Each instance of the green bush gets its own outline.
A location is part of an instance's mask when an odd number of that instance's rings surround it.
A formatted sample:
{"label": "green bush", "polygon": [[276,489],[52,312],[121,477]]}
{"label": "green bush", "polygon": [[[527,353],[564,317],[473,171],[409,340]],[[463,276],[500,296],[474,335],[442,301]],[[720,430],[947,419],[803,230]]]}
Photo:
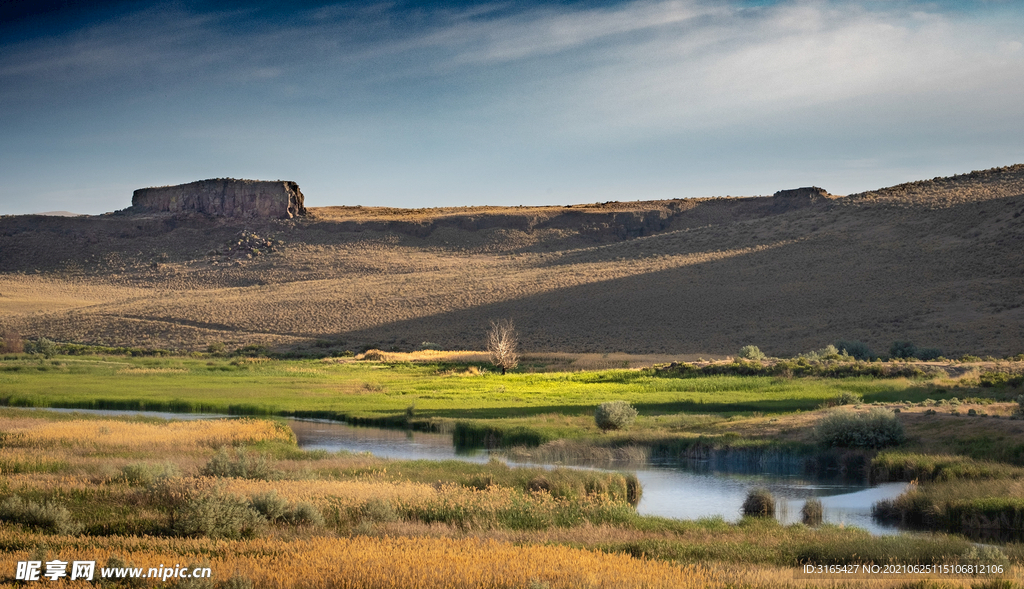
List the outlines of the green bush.
{"label": "green bush", "polygon": [[897,445],[905,441],[903,426],[893,412],[876,406],[866,413],[858,413],[840,410],[830,412],[819,421],[815,429],[815,436],[819,443],[828,447],[868,448],[874,449]]}
{"label": "green bush", "polygon": [[211,538],[229,538],[233,539],[254,537],[267,521],[242,499],[234,495],[225,494],[220,489],[186,499],[174,512],[172,528],[176,534],[183,536],[205,536]]}
{"label": "green bush", "polygon": [[843,391],[833,399],[834,404],[842,406],[843,405],[860,404],[864,401],[861,396],[851,391]]}
{"label": "green bush", "polygon": [[58,352],[56,344],[51,340],[44,337],[40,337],[34,342],[28,342],[24,344],[24,351],[28,353],[33,353],[40,354],[48,358],[50,358]]}
{"label": "green bush", "polygon": [[263,480],[268,480],[275,478],[276,472],[265,455],[261,454],[250,454],[241,449],[232,457],[232,452],[222,446],[200,472],[204,476],[227,477]]}
{"label": "green bush", "polygon": [[840,340],[835,342],[835,347],[846,354],[858,360],[870,360],[876,356],[873,352],[865,343],[858,341],[852,341]]}
{"label": "green bush", "polygon": [[69,511],[64,507],[48,503],[39,503],[16,496],[10,496],[0,504],[0,521],[5,521],[27,525],[44,530],[63,535],[75,534],[80,530],[80,526],[73,520]]}
{"label": "green bush", "polygon": [[922,348],[917,350],[916,357],[923,361],[931,361],[936,360],[942,357],[942,353],[941,349],[935,348]]}
{"label": "green bush", "polygon": [[743,359],[759,361],[766,358],[765,354],[756,346],[752,345],[748,345],[741,348],[739,352],[738,357]]}
{"label": "green bush", "polygon": [[308,525],[318,527],[324,526],[324,519],[321,513],[316,507],[309,503],[305,502],[300,502],[289,507],[284,517],[287,522],[293,525]]}
{"label": "green bush", "polygon": [[176,477],[179,473],[177,467],[172,463],[157,464],[141,463],[131,463],[121,468],[121,473],[117,479],[125,482],[129,485],[136,486],[149,486],[164,479]]}
{"label": "green bush", "polygon": [[905,359],[913,358],[917,357],[917,349],[916,345],[909,341],[894,341],[890,347],[890,357],[894,358]]}
{"label": "green bush", "polygon": [[742,512],[744,516],[765,517],[773,517],[775,513],[775,499],[771,493],[766,489],[762,488],[755,488],[748,492],[748,494],[742,506]]}
{"label": "green bush", "polygon": [[613,401],[600,404],[595,412],[595,423],[600,429],[605,430],[625,429],[634,421],[638,414],[637,410],[625,401]]}
{"label": "green bush", "polygon": [[250,507],[267,519],[269,522],[274,523],[284,519],[288,511],[289,505],[287,499],[279,496],[276,491],[272,490],[255,496],[250,500]]}
{"label": "green bush", "polygon": [[271,491],[254,496],[249,502],[249,506],[271,523],[285,522],[294,525],[312,525],[318,527],[324,525],[324,519],[320,511],[314,505],[304,502],[291,504],[284,498],[279,496],[276,491]]}
{"label": "green bush", "polygon": [[390,502],[379,498],[374,498],[367,501],[361,505],[351,510],[352,514],[353,520],[358,521],[381,522],[391,522],[400,519],[400,514]]}

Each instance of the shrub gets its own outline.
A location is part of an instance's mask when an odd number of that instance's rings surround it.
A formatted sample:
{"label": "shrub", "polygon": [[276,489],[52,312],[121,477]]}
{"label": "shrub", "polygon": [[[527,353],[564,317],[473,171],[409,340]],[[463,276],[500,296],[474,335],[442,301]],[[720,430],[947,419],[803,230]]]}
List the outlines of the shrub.
{"label": "shrub", "polygon": [[307,502],[301,502],[291,506],[285,514],[284,519],[289,523],[295,525],[309,525],[319,527],[324,526],[324,519],[320,511],[313,505]]}
{"label": "shrub", "polygon": [[756,346],[752,345],[748,345],[741,348],[739,352],[738,357],[743,359],[759,361],[766,358],[765,354]]}
{"label": "shrub", "polygon": [[289,506],[288,501],[284,498],[279,496],[276,491],[271,491],[254,496],[250,502],[250,507],[267,519],[269,522],[274,523],[285,518]]}
{"label": "shrub", "polygon": [[623,429],[627,427],[634,421],[638,414],[637,410],[625,401],[612,401],[600,404],[595,412],[595,423],[600,429],[605,430]]}
{"label": "shrub", "polygon": [[44,530],[63,535],[74,534],[78,532],[80,527],[72,518],[70,512],[64,507],[48,503],[39,503],[16,496],[10,496],[0,504],[0,520],[27,525]]}
{"label": "shrub", "polygon": [[161,480],[178,476],[178,471],[176,466],[172,463],[157,464],[139,463],[132,463],[121,468],[121,473],[118,479],[123,481],[132,486],[149,486]]}
{"label": "shrub", "polygon": [[833,345],[829,344],[823,348],[803,354],[797,356],[798,359],[803,359],[815,362],[819,362],[827,360],[850,360],[851,356],[840,353],[840,350]]}
{"label": "shrub", "polygon": [[744,516],[765,517],[773,517],[775,513],[775,500],[773,496],[767,489],[761,488],[755,488],[748,492],[748,494],[742,506],[742,512]]}
{"label": "shrub", "polygon": [[421,343],[419,350],[424,350],[443,351],[444,348],[439,344],[432,342],[425,341]]}
{"label": "shrub", "polygon": [[48,358],[50,358],[58,352],[56,344],[52,341],[44,337],[40,337],[34,342],[29,342],[23,345],[25,352],[40,354]]}
{"label": "shrub", "polygon": [[250,454],[242,450],[238,451],[236,456],[232,457],[232,453],[226,448],[222,447],[201,470],[201,474],[205,476],[227,477],[266,480],[273,478],[275,472],[266,456],[262,454]]}
{"label": "shrub", "polygon": [[893,412],[876,406],[866,413],[858,413],[842,410],[832,411],[820,420],[815,429],[815,436],[819,443],[828,447],[870,448],[874,449],[901,444],[905,439],[903,426]]}
{"label": "shrub", "polygon": [[816,526],[821,524],[823,520],[823,505],[819,498],[808,498],[801,509],[801,514],[803,523],[810,526]]}
{"label": "shrub", "polygon": [[391,503],[385,500],[378,498],[374,498],[367,501],[357,508],[353,510],[354,519],[361,522],[391,522],[399,519],[399,514]]}
{"label": "shrub", "polygon": [[833,399],[835,405],[843,405],[860,404],[864,401],[861,396],[855,393],[848,391],[843,391]]}
{"label": "shrub", "polygon": [[308,525],[321,526],[325,523],[321,513],[314,505],[304,502],[291,504],[284,498],[279,496],[276,491],[272,491],[253,496],[249,503],[250,507],[271,523],[284,522],[295,525]]}
{"label": "shrub", "polygon": [[176,534],[184,536],[205,536],[211,538],[229,538],[233,539],[254,537],[266,520],[238,496],[225,494],[218,489],[186,500],[174,513],[172,528]]}
{"label": "shrub", "polygon": [[835,342],[835,347],[841,351],[858,360],[869,360],[876,356],[865,343],[858,341],[850,341],[840,340]]}
{"label": "shrub", "polygon": [[894,341],[890,348],[890,357],[904,359],[916,357],[917,349],[913,343],[909,341]]}
{"label": "shrub", "polygon": [[931,361],[939,359],[942,355],[942,351],[937,348],[922,348],[917,351],[916,357],[921,360],[926,361]]}

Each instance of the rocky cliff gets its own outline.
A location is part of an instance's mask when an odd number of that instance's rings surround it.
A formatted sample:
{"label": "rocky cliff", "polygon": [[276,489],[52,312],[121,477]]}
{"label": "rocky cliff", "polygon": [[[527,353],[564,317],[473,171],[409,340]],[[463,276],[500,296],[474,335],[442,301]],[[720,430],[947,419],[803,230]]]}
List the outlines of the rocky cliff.
{"label": "rocky cliff", "polygon": [[296,182],[247,180],[226,178],[205,180],[179,185],[138,189],[133,193],[132,210],[139,212],[201,213],[214,216],[233,217],[288,218],[305,214],[304,198]]}

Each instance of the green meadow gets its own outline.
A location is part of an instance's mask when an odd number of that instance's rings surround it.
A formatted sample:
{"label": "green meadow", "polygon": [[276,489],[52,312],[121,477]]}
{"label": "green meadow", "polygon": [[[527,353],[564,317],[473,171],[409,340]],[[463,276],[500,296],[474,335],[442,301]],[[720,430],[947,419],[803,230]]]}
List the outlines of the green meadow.
{"label": "green meadow", "polygon": [[610,400],[625,400],[635,405],[642,415],[702,411],[727,414],[751,412],[780,413],[813,409],[844,391],[861,395],[866,402],[922,399],[931,393],[922,383],[906,379],[792,379],[768,377],[720,376],[692,378],[659,377],[646,370],[497,374],[459,365],[406,363],[393,364],[359,361],[332,363],[315,360],[248,360],[171,358],[87,357],[39,359],[29,357],[0,363],[0,394],[9,405],[86,407],[91,403],[138,403],[148,406],[179,407],[193,411],[226,411],[233,407],[266,413],[330,410],[366,417],[394,415],[415,404],[418,412],[429,417],[494,419],[557,412],[569,414],[591,413],[596,404]]}
{"label": "green meadow", "polygon": [[640,412],[634,431],[694,427],[694,420],[683,416],[706,415],[718,418],[781,414],[813,410],[844,393],[856,394],[866,402],[918,401],[941,394],[922,381],[906,379],[847,378],[843,379],[740,376],[675,377],[658,375],[650,370],[604,370],[585,372],[550,372],[498,374],[472,365],[437,363],[387,363],[360,361],[285,360],[200,358],[60,357],[46,359],[22,357],[0,363],[0,402],[10,406],[89,408],[114,408],[269,415],[318,414],[356,420],[463,421],[556,428],[569,438],[596,432],[592,417],[595,407],[605,401],[624,400]]}

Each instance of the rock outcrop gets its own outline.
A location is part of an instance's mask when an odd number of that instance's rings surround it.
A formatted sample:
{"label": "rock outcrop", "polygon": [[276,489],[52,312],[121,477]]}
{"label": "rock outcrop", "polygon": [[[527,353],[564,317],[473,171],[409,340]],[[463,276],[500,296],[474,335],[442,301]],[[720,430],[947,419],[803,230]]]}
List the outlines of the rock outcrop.
{"label": "rock outcrop", "polygon": [[286,181],[263,181],[225,178],[199,181],[180,185],[138,189],[133,193],[132,210],[143,212],[166,212],[178,214],[196,213],[235,218],[255,217],[264,218],[289,218],[299,215],[305,215],[304,198],[296,182]]}
{"label": "rock outcrop", "polygon": [[803,187],[795,189],[779,190],[773,196],[777,198],[799,198],[812,200],[833,197],[824,189],[819,187],[813,186],[811,187]]}

